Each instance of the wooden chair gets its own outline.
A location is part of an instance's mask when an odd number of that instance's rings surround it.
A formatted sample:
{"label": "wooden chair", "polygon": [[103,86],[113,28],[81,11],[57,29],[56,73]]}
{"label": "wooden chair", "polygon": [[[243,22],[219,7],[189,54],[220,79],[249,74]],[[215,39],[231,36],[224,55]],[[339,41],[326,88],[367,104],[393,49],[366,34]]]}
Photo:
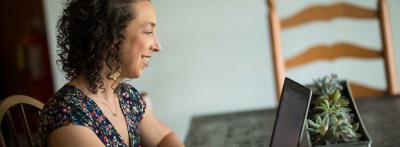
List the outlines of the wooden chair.
{"label": "wooden chair", "polygon": [[[350,81],[351,89],[354,97],[358,98],[360,97],[384,95],[384,94],[393,95],[397,93],[394,55],[393,50],[389,18],[388,8],[386,0],[378,0],[378,10],[371,10],[343,2],[328,6],[319,6],[317,5],[309,7],[286,19],[280,19],[276,13],[275,2],[274,0],[267,0],[269,10],[269,25],[272,50],[277,97],[279,100],[280,91],[282,87],[286,69],[298,66],[304,64],[320,60],[334,60],[341,57],[350,57],[363,59],[382,58],[384,62],[387,89],[383,90],[376,89]],[[349,43],[340,42],[331,46],[321,45],[314,46],[295,56],[289,59],[284,59],[282,55],[281,41],[280,34],[282,30],[314,21],[330,20],[338,17],[342,17],[358,19],[376,19],[379,21],[381,42],[383,47],[381,51],[376,51]]]}
{"label": "wooden chair", "polygon": [[0,106],[0,124],[1,128],[0,135],[0,146],[5,147],[37,146],[38,144],[38,131],[40,124],[40,120],[39,118],[40,112],[44,105],[43,103],[31,97],[23,95],[13,95],[1,101]]}

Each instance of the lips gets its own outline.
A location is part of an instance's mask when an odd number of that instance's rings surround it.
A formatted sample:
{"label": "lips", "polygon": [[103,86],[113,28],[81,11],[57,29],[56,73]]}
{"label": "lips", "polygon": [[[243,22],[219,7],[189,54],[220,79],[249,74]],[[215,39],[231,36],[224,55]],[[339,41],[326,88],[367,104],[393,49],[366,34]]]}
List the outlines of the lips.
{"label": "lips", "polygon": [[147,56],[143,55],[142,57],[145,67],[147,67],[149,65],[149,61],[151,57],[152,56]]}

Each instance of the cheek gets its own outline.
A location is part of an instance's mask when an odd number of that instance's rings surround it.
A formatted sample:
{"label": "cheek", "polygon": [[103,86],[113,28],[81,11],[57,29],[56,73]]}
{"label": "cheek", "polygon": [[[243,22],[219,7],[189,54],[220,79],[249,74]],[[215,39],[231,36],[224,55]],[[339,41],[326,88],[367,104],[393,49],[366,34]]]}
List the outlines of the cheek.
{"label": "cheek", "polygon": [[146,55],[146,50],[149,48],[148,43],[148,42],[140,38],[138,38],[134,43],[133,41],[132,47],[130,49],[129,56],[132,58],[140,59],[142,55]]}
{"label": "cheek", "polygon": [[143,35],[142,36],[137,38],[137,40],[135,40],[134,45],[137,50],[141,52],[144,52],[149,49],[151,44],[151,40],[147,37]]}
{"label": "cheek", "polygon": [[148,41],[144,38],[140,38],[140,37],[135,40],[133,40],[125,45],[125,48],[123,48],[122,57],[122,66],[127,73],[131,73],[141,69],[142,60],[142,55],[146,55],[146,51],[149,47],[149,41]]}
{"label": "cheek", "polygon": [[138,37],[132,37],[124,46],[123,50],[122,55],[125,59],[125,61],[132,61],[132,58],[136,58],[142,54],[144,50],[144,44],[142,40],[142,38]]}

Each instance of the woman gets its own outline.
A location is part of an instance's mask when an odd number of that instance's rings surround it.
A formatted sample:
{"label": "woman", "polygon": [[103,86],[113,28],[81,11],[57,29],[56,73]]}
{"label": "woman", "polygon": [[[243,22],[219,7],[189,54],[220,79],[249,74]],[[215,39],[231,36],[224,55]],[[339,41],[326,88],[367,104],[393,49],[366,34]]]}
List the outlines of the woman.
{"label": "woman", "polygon": [[67,146],[150,146],[183,146],[174,133],[157,119],[149,107],[146,107],[146,103],[139,95],[137,90],[130,85],[122,82],[122,79],[138,78],[141,74],[143,69],[149,65],[149,60],[154,53],[160,51],[161,47],[155,32],[156,20],[154,8],[149,0],[69,0],[58,23],[58,40],[60,60],[58,62],[62,64],[62,68],[70,82],[63,86],[47,103],[44,107],[41,116],[41,145],[62,147]]}

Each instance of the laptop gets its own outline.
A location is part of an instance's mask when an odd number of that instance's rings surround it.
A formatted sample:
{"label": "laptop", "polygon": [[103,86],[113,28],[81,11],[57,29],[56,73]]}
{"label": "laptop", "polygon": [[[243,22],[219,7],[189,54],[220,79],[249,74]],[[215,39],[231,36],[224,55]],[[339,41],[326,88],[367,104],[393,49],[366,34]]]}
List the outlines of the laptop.
{"label": "laptop", "polygon": [[278,110],[276,116],[273,130],[270,142],[270,147],[296,147],[300,145],[300,142],[304,128],[305,121],[307,117],[307,114],[310,103],[312,92],[311,90],[304,86],[286,77],[284,81],[283,87],[280,99]]}

